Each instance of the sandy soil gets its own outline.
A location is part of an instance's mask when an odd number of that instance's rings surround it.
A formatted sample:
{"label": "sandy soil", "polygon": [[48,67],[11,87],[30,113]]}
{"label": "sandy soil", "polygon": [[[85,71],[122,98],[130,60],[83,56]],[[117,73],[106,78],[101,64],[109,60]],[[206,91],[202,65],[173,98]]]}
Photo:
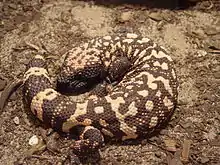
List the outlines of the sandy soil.
{"label": "sandy soil", "polygon": [[[147,36],[166,48],[170,53],[175,62],[180,84],[179,93],[179,105],[168,127],[162,130],[159,135],[135,144],[108,143],[101,151],[101,159],[100,164],[117,165],[123,164],[130,165],[140,164],[145,165],[161,165],[165,164],[180,165],[184,164],[191,165],[201,164],[216,165],[220,163],[220,50],[220,6],[217,1],[203,1],[182,10],[173,10],[166,8],[158,8],[150,3],[138,5],[128,4],[117,4],[113,1],[108,3],[100,2],[95,3],[82,1],[60,0],[32,0],[24,1],[2,0],[0,4],[0,37],[1,41],[0,58],[0,88],[2,92],[8,82],[22,77],[26,64],[37,52],[47,54],[50,58],[50,73],[55,78],[59,64],[59,60],[75,43],[92,37],[125,32],[135,32]],[[50,147],[49,134],[43,135],[45,129],[42,124],[23,107],[21,88],[11,96],[0,117],[0,164],[4,165],[21,164],[30,165],[69,164],[64,161],[68,146],[72,142],[62,137],[57,138],[58,147],[62,153],[55,153],[50,149],[45,149],[45,143]],[[191,140],[188,162],[181,161],[181,155],[185,140]],[[29,140],[35,134],[40,139],[45,138],[39,150],[29,145]],[[173,152],[169,152],[164,140],[173,140],[176,144]],[[89,159],[85,163],[99,164]]]}

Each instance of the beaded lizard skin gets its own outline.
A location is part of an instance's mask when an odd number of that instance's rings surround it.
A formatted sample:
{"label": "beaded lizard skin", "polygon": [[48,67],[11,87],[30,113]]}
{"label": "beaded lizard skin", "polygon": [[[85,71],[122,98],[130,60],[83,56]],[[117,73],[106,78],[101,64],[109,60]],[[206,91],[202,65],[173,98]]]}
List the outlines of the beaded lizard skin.
{"label": "beaded lizard skin", "polygon": [[104,142],[104,136],[124,140],[147,136],[154,132],[157,129],[164,125],[173,113],[177,103],[177,79],[172,60],[165,50],[149,39],[133,34],[129,33],[116,36],[110,36],[98,37],[77,46],[70,50],[65,59],[58,81],[58,86],[61,91],[72,92],[86,88],[93,83],[97,83],[107,79],[111,82],[118,82],[106,95],[100,95],[91,94],[86,100],[79,102],[72,102],[69,97],[57,91],[52,85],[47,70],[46,62],[43,56],[37,55],[28,63],[24,78],[24,97],[31,110],[40,120],[49,125],[56,130],[69,133],[73,130],[80,130],[80,139],[74,143],[73,147],[78,153],[86,151],[94,151],[100,148]]}

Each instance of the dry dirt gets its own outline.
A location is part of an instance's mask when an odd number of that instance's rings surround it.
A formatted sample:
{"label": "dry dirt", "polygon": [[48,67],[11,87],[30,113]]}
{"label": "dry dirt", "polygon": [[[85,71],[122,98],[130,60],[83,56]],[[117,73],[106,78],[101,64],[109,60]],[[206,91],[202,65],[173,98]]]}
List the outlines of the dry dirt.
{"label": "dry dirt", "polygon": [[[160,134],[148,140],[143,140],[137,144],[108,143],[101,151],[101,159],[100,164],[117,165],[123,164],[130,165],[140,164],[145,165],[161,165],[165,164],[176,165],[186,164],[191,165],[203,164],[212,165],[220,164],[220,50],[220,7],[217,1],[202,1],[181,10],[170,9],[168,4],[163,9],[151,4],[117,4],[113,1],[106,3],[101,1],[96,3],[84,1],[59,0],[29,0],[25,1],[19,0],[0,0],[0,39],[1,43],[0,56],[0,91],[4,90],[6,83],[22,77],[26,64],[36,52],[48,54],[50,63],[50,74],[55,76],[62,55],[76,43],[88,38],[124,32],[135,32],[147,36],[166,48],[170,53],[175,62],[180,85],[179,90],[179,105],[168,127],[162,130]],[[49,149],[43,149],[32,154],[33,148],[28,144],[30,139],[34,134],[43,139],[44,126],[24,109],[20,87],[10,98],[0,116],[0,165],[20,164],[29,165],[69,164],[63,160],[71,141],[61,137],[57,139],[61,153],[53,152]],[[180,161],[184,140],[191,140],[188,162]],[[164,142],[168,139],[176,142],[175,152],[169,152]],[[99,164],[91,160],[86,160],[85,163]],[[45,143],[49,136],[45,135]]]}

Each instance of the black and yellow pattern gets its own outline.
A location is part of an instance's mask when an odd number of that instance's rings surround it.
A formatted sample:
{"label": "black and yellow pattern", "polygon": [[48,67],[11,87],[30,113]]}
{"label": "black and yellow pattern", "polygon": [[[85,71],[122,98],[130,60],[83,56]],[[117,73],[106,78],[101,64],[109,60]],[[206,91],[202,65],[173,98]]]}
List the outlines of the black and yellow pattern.
{"label": "black and yellow pattern", "polygon": [[[93,128],[98,130],[101,134],[123,140],[130,139],[135,139],[142,136],[148,135],[161,126],[167,121],[172,114],[177,103],[177,79],[172,60],[165,50],[147,38],[143,38],[135,34],[128,34],[125,35],[98,37],[86,43],[80,45],[72,49],[68,54],[63,65],[61,73],[58,79],[58,84],[65,90],[77,90],[77,88],[83,88],[89,84],[106,78],[110,79],[110,82],[118,81],[118,83],[106,96],[100,97],[91,94],[84,102],[74,102],[70,100],[68,96],[63,95],[56,91],[51,84],[46,67],[45,60],[41,55],[36,55],[27,66],[27,70],[24,76],[24,96],[32,111],[39,119],[59,131],[67,132],[78,127],[86,127],[84,132]],[[93,142],[103,143],[103,140],[100,135],[97,141],[93,138]],[[101,145],[93,143],[95,149]],[[87,143],[91,146],[90,142]]]}

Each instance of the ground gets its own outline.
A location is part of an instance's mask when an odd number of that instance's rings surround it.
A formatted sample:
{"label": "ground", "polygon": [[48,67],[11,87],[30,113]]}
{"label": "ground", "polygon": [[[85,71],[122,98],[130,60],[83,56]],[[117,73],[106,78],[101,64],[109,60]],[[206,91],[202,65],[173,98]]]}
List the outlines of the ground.
{"label": "ground", "polygon": [[[108,142],[101,152],[101,159],[100,164],[117,165],[124,164],[129,165],[142,164],[153,165],[160,164],[179,165],[183,164],[192,165],[200,164],[217,165],[220,161],[220,54],[220,7],[217,1],[211,0],[188,4],[179,10],[172,4],[170,9],[168,4],[163,8],[148,4],[132,4],[109,2],[76,1],[66,0],[40,0],[16,1],[0,1],[0,31],[1,48],[0,53],[0,91],[4,90],[5,86],[14,80],[22,78],[27,62],[37,53],[46,54],[50,65],[49,70],[55,80],[61,57],[76,43],[93,37],[125,32],[132,32],[139,33],[150,38],[167,49],[174,60],[180,85],[179,90],[178,106],[170,123],[160,134],[147,140],[143,140],[136,144],[112,142]],[[11,95],[4,109],[0,114],[0,164],[4,165],[21,164],[30,165],[69,164],[64,161],[68,146],[72,141],[62,137],[57,137],[57,148],[62,152],[58,153],[50,149],[46,149],[44,144],[50,145],[49,137],[57,134],[49,135],[48,131],[44,133],[46,129],[25,107],[22,101],[22,87]],[[29,141],[34,135],[43,140],[37,149],[30,145]],[[183,149],[188,147],[187,143],[191,143],[189,152],[184,154]],[[86,160],[85,164],[92,163],[97,164],[92,160]]]}

